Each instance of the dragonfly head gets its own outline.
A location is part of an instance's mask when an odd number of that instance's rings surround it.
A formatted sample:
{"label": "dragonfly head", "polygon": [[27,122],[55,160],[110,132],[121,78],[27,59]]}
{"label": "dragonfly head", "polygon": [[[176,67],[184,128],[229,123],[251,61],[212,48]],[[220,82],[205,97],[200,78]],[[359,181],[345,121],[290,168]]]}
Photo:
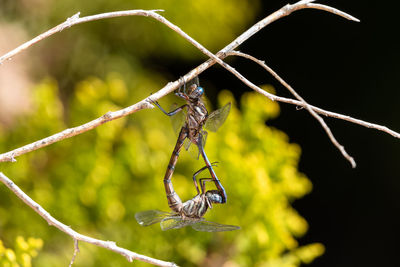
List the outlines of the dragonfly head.
{"label": "dragonfly head", "polygon": [[189,89],[188,92],[188,94],[189,98],[194,99],[201,97],[204,93],[204,91],[203,87],[197,86],[196,84],[192,84]]}
{"label": "dragonfly head", "polygon": [[224,203],[223,198],[223,197],[219,191],[217,190],[210,190],[205,193],[207,199],[210,203],[217,203],[221,204]]}

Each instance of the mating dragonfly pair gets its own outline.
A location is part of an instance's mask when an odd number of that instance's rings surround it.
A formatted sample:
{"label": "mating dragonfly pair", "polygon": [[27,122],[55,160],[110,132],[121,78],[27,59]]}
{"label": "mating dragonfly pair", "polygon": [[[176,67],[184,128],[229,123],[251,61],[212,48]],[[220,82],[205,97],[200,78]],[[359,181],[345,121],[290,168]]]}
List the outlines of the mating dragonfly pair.
{"label": "mating dragonfly pair", "polygon": [[[181,120],[177,119],[174,124],[175,129],[180,129],[179,136],[168,165],[166,173],[163,180],[169,206],[173,212],[165,212],[157,210],[152,210],[136,213],[135,217],[140,225],[145,226],[160,222],[162,230],[176,229],[191,225],[189,226],[198,231],[216,232],[217,231],[229,231],[239,229],[240,227],[231,225],[227,225],[206,221],[203,217],[209,208],[211,209],[213,203],[217,203],[222,204],[227,202],[227,196],[225,190],[214,171],[212,166],[216,166],[216,162],[212,163],[208,159],[204,149],[207,133],[203,128],[207,129],[214,132],[225,122],[230,110],[230,103],[219,109],[213,112],[209,115],[204,103],[201,98],[204,93],[204,89],[200,85],[197,77],[187,84],[174,93],[179,97],[184,99],[187,103],[167,113],[156,101],[150,101],[168,116],[172,116],[177,114],[185,108],[187,109],[186,116],[181,116]],[[188,149],[191,143],[196,145],[206,165],[193,174],[193,181],[197,192],[196,196],[186,202],[182,202],[180,198],[174,190],[171,180],[179,155],[181,149],[186,141],[185,148]],[[211,178],[199,178],[200,190],[197,181],[197,176],[206,169],[210,172]],[[213,181],[218,190],[210,190],[206,191],[206,182]]]}

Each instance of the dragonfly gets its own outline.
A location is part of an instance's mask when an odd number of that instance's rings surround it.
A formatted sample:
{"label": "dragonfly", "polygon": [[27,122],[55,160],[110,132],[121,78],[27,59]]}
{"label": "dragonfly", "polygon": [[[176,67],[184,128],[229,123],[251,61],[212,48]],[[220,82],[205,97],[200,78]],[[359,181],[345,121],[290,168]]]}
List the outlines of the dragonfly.
{"label": "dragonfly", "polygon": [[[164,182],[167,197],[170,207],[173,212],[167,212],[156,210],[150,210],[136,213],[135,217],[138,223],[143,226],[148,226],[159,222],[163,231],[182,228],[190,225],[194,230],[208,232],[230,231],[240,229],[240,226],[226,225],[208,221],[203,218],[208,209],[211,209],[213,203],[218,203],[223,204],[219,190],[211,190],[205,191],[205,181],[212,181],[212,178],[200,178],[199,182],[201,186],[201,192],[191,199],[183,203],[175,191],[172,184],[171,180]],[[207,165],[196,172],[193,176],[193,180],[197,180],[196,176],[209,167]],[[216,166],[214,161],[210,166]]]}
{"label": "dragonfly", "polygon": [[[169,116],[175,115],[186,108],[187,110],[183,123],[178,136],[177,142],[174,149],[164,178],[164,182],[170,180],[174,171],[179,155],[179,153],[185,141],[188,140],[189,147],[191,143],[196,145],[206,165],[222,199],[222,203],[226,203],[227,197],[225,190],[214,171],[208,158],[204,150],[207,134],[203,127],[211,131],[216,132],[220,126],[224,123],[229,113],[231,106],[230,102],[223,107],[209,114],[202,99],[205,90],[199,85],[198,77],[197,77],[188,83],[188,90],[185,82],[184,81],[183,91],[182,88],[175,92],[178,97],[183,98],[187,103],[169,112],[167,112],[161,107],[157,101],[149,100],[154,104],[165,114]],[[194,178],[194,184],[199,195],[200,192],[196,181]]]}

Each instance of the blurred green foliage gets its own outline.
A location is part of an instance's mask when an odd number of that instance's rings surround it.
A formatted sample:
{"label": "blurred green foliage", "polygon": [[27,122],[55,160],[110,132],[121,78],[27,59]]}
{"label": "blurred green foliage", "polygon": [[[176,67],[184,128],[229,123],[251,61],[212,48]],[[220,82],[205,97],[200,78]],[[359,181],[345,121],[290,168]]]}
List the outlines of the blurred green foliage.
{"label": "blurred green foliage", "polygon": [[0,239],[0,266],[9,267],[32,267],[32,259],[38,255],[38,251],[42,248],[43,243],[41,239],[32,238],[28,238],[26,241],[22,236],[18,236],[15,241],[15,248],[14,250],[5,247]]}
{"label": "blurred green foliage", "polygon": [[[120,73],[128,73],[132,65],[140,66],[144,62],[148,67],[153,66],[155,61],[162,62],[181,62],[208,58],[190,44],[185,39],[163,24],[151,18],[136,16],[131,16],[91,22],[72,27],[44,41],[38,46],[33,48],[37,56],[33,62],[33,71],[40,77],[49,73],[60,82],[59,86],[63,90],[74,85],[75,81],[84,79],[89,75],[105,76],[111,71],[116,71]],[[25,30],[29,31],[29,35],[35,36],[52,27],[63,22],[69,17],[80,11],[80,17],[114,11],[136,9],[162,9],[161,14],[211,51],[216,52],[234,39],[252,22],[257,13],[259,6],[259,0],[244,1],[240,0],[233,0],[229,1],[219,0],[210,1],[206,0],[189,1],[179,0],[166,1],[160,0],[113,0],[82,1],[78,3],[74,0],[66,0],[52,1],[48,0],[30,1],[22,1],[6,0],[0,9],[1,18],[6,18],[11,21],[16,21]],[[158,65],[159,71],[168,72],[167,67]]]}
{"label": "blurred green foliage", "polygon": [[[320,244],[299,247],[296,239],[307,231],[307,223],[290,205],[293,200],[302,196],[311,190],[311,183],[305,176],[297,171],[300,149],[297,145],[288,143],[287,135],[278,130],[265,126],[265,120],[278,116],[279,106],[254,93],[246,93],[241,100],[241,113],[229,91],[222,91],[219,96],[219,104],[233,103],[232,110],[226,122],[216,134],[210,133],[206,145],[206,151],[211,161],[221,161],[216,171],[228,194],[228,204],[215,206],[206,216],[208,220],[228,224],[240,225],[242,229],[234,232],[214,233],[200,233],[189,228],[162,232],[159,225],[144,228],[138,225],[133,217],[136,212],[151,209],[168,210],[162,179],[176,139],[168,118],[157,109],[141,111],[131,116],[107,123],[91,131],[17,158],[18,163],[2,163],[2,171],[54,216],[77,231],[97,238],[116,241],[120,245],[136,252],[166,260],[171,260],[182,266],[221,266],[227,262],[235,266],[295,266],[303,262],[309,262],[323,253],[324,247]],[[67,264],[72,255],[73,243],[71,239],[52,227],[27,207],[3,186],[0,190],[0,235],[6,243],[12,243],[12,239],[19,234],[40,237],[44,242],[44,249],[35,260],[38,266],[58,266]],[[69,109],[68,119],[72,125],[78,125],[112,110],[116,110],[140,99],[146,90],[129,89],[120,75],[113,73],[104,80],[93,77],[85,80],[78,84]],[[0,150],[5,151],[68,127],[63,124],[64,109],[57,97],[57,84],[49,78],[34,89],[35,113],[21,118],[16,128],[0,131]],[[174,187],[183,200],[196,195],[190,175],[205,164],[188,153],[181,153],[173,179]],[[81,251],[76,261],[76,266],[128,266],[126,259],[104,249],[81,243]],[[171,97],[162,100],[162,104],[167,106],[177,99]]]}

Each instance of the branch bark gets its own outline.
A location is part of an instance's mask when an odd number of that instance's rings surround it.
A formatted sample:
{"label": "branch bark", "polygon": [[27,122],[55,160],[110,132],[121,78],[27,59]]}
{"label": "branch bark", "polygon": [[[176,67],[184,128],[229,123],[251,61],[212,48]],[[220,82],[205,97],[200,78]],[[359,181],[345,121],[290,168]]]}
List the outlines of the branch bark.
{"label": "branch bark", "polygon": [[68,226],[58,221],[37,203],[33,200],[26,194],[11,180],[0,171],[0,181],[8,187],[18,197],[26,204],[30,207],[44,219],[48,222],[48,224],[57,228],[61,231],[72,237],[74,241],[74,255],[70,263],[70,267],[73,263],[76,255],[79,251],[78,245],[78,241],[86,242],[97,246],[102,247],[122,255],[130,262],[134,260],[138,260],[153,264],[159,266],[166,266],[173,267],[177,266],[175,263],[163,261],[139,254],[123,248],[117,246],[115,242],[109,241],[105,241],[86,236],[79,233],[75,231]]}

